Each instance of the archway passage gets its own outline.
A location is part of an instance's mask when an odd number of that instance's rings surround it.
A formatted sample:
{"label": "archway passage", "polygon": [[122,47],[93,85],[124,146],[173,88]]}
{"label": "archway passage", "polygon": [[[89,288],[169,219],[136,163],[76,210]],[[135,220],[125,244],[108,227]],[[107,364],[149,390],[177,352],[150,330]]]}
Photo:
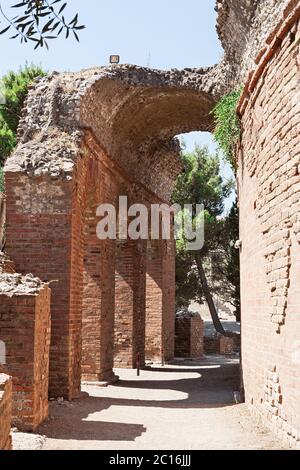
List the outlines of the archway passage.
{"label": "archway passage", "polygon": [[[72,398],[80,391],[81,369],[86,380],[113,380],[113,357],[115,298],[116,244],[112,241],[99,241],[96,236],[96,209],[99,204],[108,203],[117,206],[118,195],[127,194],[136,202],[168,202],[176,176],[180,172],[179,145],[173,138],[177,134],[194,130],[211,131],[212,122],[211,110],[217,99],[214,83],[215,68],[167,72],[156,71],[130,66],[86,70],[77,74],[53,74],[37,83],[29,95],[19,130],[19,146],[6,164],[5,170],[7,189],[7,252],[13,259],[19,272],[31,272],[45,281],[55,281],[52,285],[52,316],[50,366],[50,396]],[[136,308],[136,294],[140,305],[147,305],[147,279],[160,284],[151,277],[151,266],[146,279],[146,266],[141,280],[127,279],[127,287],[132,281],[135,286],[126,292],[133,296],[125,310],[125,315],[139,316],[146,314]],[[166,298],[170,309],[174,308],[173,289],[166,292],[166,283],[161,282],[161,298],[157,304],[158,311],[163,314]],[[167,354],[172,357],[172,342],[166,338],[166,331],[172,327],[161,318],[162,349],[168,349]],[[141,259],[147,259],[147,248],[145,243],[140,252]],[[132,366],[137,352],[137,341],[132,349]],[[171,263],[169,279],[175,282]],[[140,352],[144,358],[143,346],[138,346]],[[145,282],[144,291],[140,283]]]}

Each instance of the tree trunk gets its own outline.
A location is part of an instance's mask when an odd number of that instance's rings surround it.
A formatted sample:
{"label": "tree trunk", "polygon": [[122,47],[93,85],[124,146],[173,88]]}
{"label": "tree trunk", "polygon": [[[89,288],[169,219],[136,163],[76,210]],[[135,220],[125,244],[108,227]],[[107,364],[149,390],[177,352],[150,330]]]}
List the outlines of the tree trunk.
{"label": "tree trunk", "polygon": [[208,305],[212,320],[215,328],[217,332],[224,336],[229,336],[229,334],[225,331],[221,322],[219,318],[218,313],[215,306],[214,301],[209,288],[207,281],[201,258],[199,254],[195,254],[195,259],[203,291],[206,301]]}

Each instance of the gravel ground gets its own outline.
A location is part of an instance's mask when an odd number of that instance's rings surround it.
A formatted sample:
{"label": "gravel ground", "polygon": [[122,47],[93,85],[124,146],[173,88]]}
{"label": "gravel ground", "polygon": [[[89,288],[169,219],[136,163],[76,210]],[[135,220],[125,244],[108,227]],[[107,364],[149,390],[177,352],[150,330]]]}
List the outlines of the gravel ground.
{"label": "gravel ground", "polygon": [[142,371],[139,378],[133,370],[116,370],[121,379],[117,384],[104,388],[93,386],[85,386],[81,397],[73,402],[51,402],[50,407],[50,419],[39,428],[38,434],[26,434],[14,433],[14,445],[18,449],[71,450],[128,450],[233,449],[249,449],[253,450],[280,449],[281,445],[269,432],[250,417],[245,405],[236,405],[234,401],[234,393],[238,388],[238,361],[214,356],[197,362],[179,362],[164,368],[153,366],[151,370]]}

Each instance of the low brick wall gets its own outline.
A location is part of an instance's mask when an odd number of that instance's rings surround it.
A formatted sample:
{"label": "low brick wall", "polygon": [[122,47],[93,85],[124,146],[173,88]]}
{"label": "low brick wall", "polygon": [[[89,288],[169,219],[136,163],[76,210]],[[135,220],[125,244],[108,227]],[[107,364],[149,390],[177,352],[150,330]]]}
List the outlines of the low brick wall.
{"label": "low brick wall", "polygon": [[175,357],[197,358],[202,357],[204,352],[204,323],[199,314],[193,317],[188,317],[176,318],[175,327]]}
{"label": "low brick wall", "polygon": [[235,347],[235,343],[233,338],[227,337],[221,337],[219,342],[220,354],[223,355],[229,355],[234,353]]}
{"label": "low brick wall", "polygon": [[28,294],[8,296],[0,293],[0,340],[5,344],[6,356],[5,364],[1,364],[1,371],[12,376],[13,382],[13,424],[19,429],[25,431],[34,431],[39,424],[48,416],[48,388],[50,333],[50,289],[44,285],[41,289]]}
{"label": "low brick wall", "polygon": [[238,334],[234,337],[226,337],[219,335],[213,336],[204,336],[204,348],[205,354],[210,354],[231,355],[240,350],[240,339]]}
{"label": "low brick wall", "polygon": [[12,381],[10,377],[4,374],[0,374],[0,450],[12,450],[12,441],[10,433],[11,429],[12,409]]}

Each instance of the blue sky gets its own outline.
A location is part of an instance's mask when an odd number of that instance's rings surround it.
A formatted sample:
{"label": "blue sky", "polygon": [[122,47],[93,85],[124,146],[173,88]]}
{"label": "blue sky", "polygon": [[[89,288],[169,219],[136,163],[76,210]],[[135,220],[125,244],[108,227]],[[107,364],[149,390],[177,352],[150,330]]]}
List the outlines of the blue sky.
{"label": "blue sky", "polygon": [[[81,40],[79,45],[74,40],[53,42],[49,52],[43,51],[34,52],[31,45],[20,48],[18,43],[1,37],[0,42],[4,55],[1,61],[1,73],[16,67],[28,60],[40,63],[46,68],[60,70],[77,70],[97,65],[104,65],[108,63],[109,55],[115,53],[120,54],[122,63],[131,63],[143,66],[150,64],[151,67],[163,69],[211,65],[217,63],[222,53],[215,29],[216,15],[214,9],[216,0],[87,0],[68,0],[68,9],[70,18],[74,12],[79,12],[81,21],[88,27],[80,36]],[[16,0],[0,0],[5,12],[9,12],[9,5],[14,4]]]}
{"label": "blue sky", "polygon": [[[206,66],[216,64],[222,56],[222,49],[215,28],[216,21],[215,0],[91,0],[68,0],[68,16],[78,12],[82,23],[88,28],[80,33],[80,45],[74,40],[59,40],[51,42],[49,51],[45,50],[34,51],[32,45],[21,46],[16,40],[9,40],[7,36],[0,36],[0,47],[2,51],[0,66],[0,76],[12,69],[16,70],[21,64],[30,63],[41,64],[46,70],[73,71],[94,66],[102,66],[108,64],[110,54],[119,54],[122,62],[162,69]],[[190,150],[195,142],[215,147],[209,134],[194,133],[184,138]],[[15,0],[0,0],[4,10],[9,13],[9,6],[15,3]],[[226,178],[231,174],[228,167],[224,166],[223,171]]]}

